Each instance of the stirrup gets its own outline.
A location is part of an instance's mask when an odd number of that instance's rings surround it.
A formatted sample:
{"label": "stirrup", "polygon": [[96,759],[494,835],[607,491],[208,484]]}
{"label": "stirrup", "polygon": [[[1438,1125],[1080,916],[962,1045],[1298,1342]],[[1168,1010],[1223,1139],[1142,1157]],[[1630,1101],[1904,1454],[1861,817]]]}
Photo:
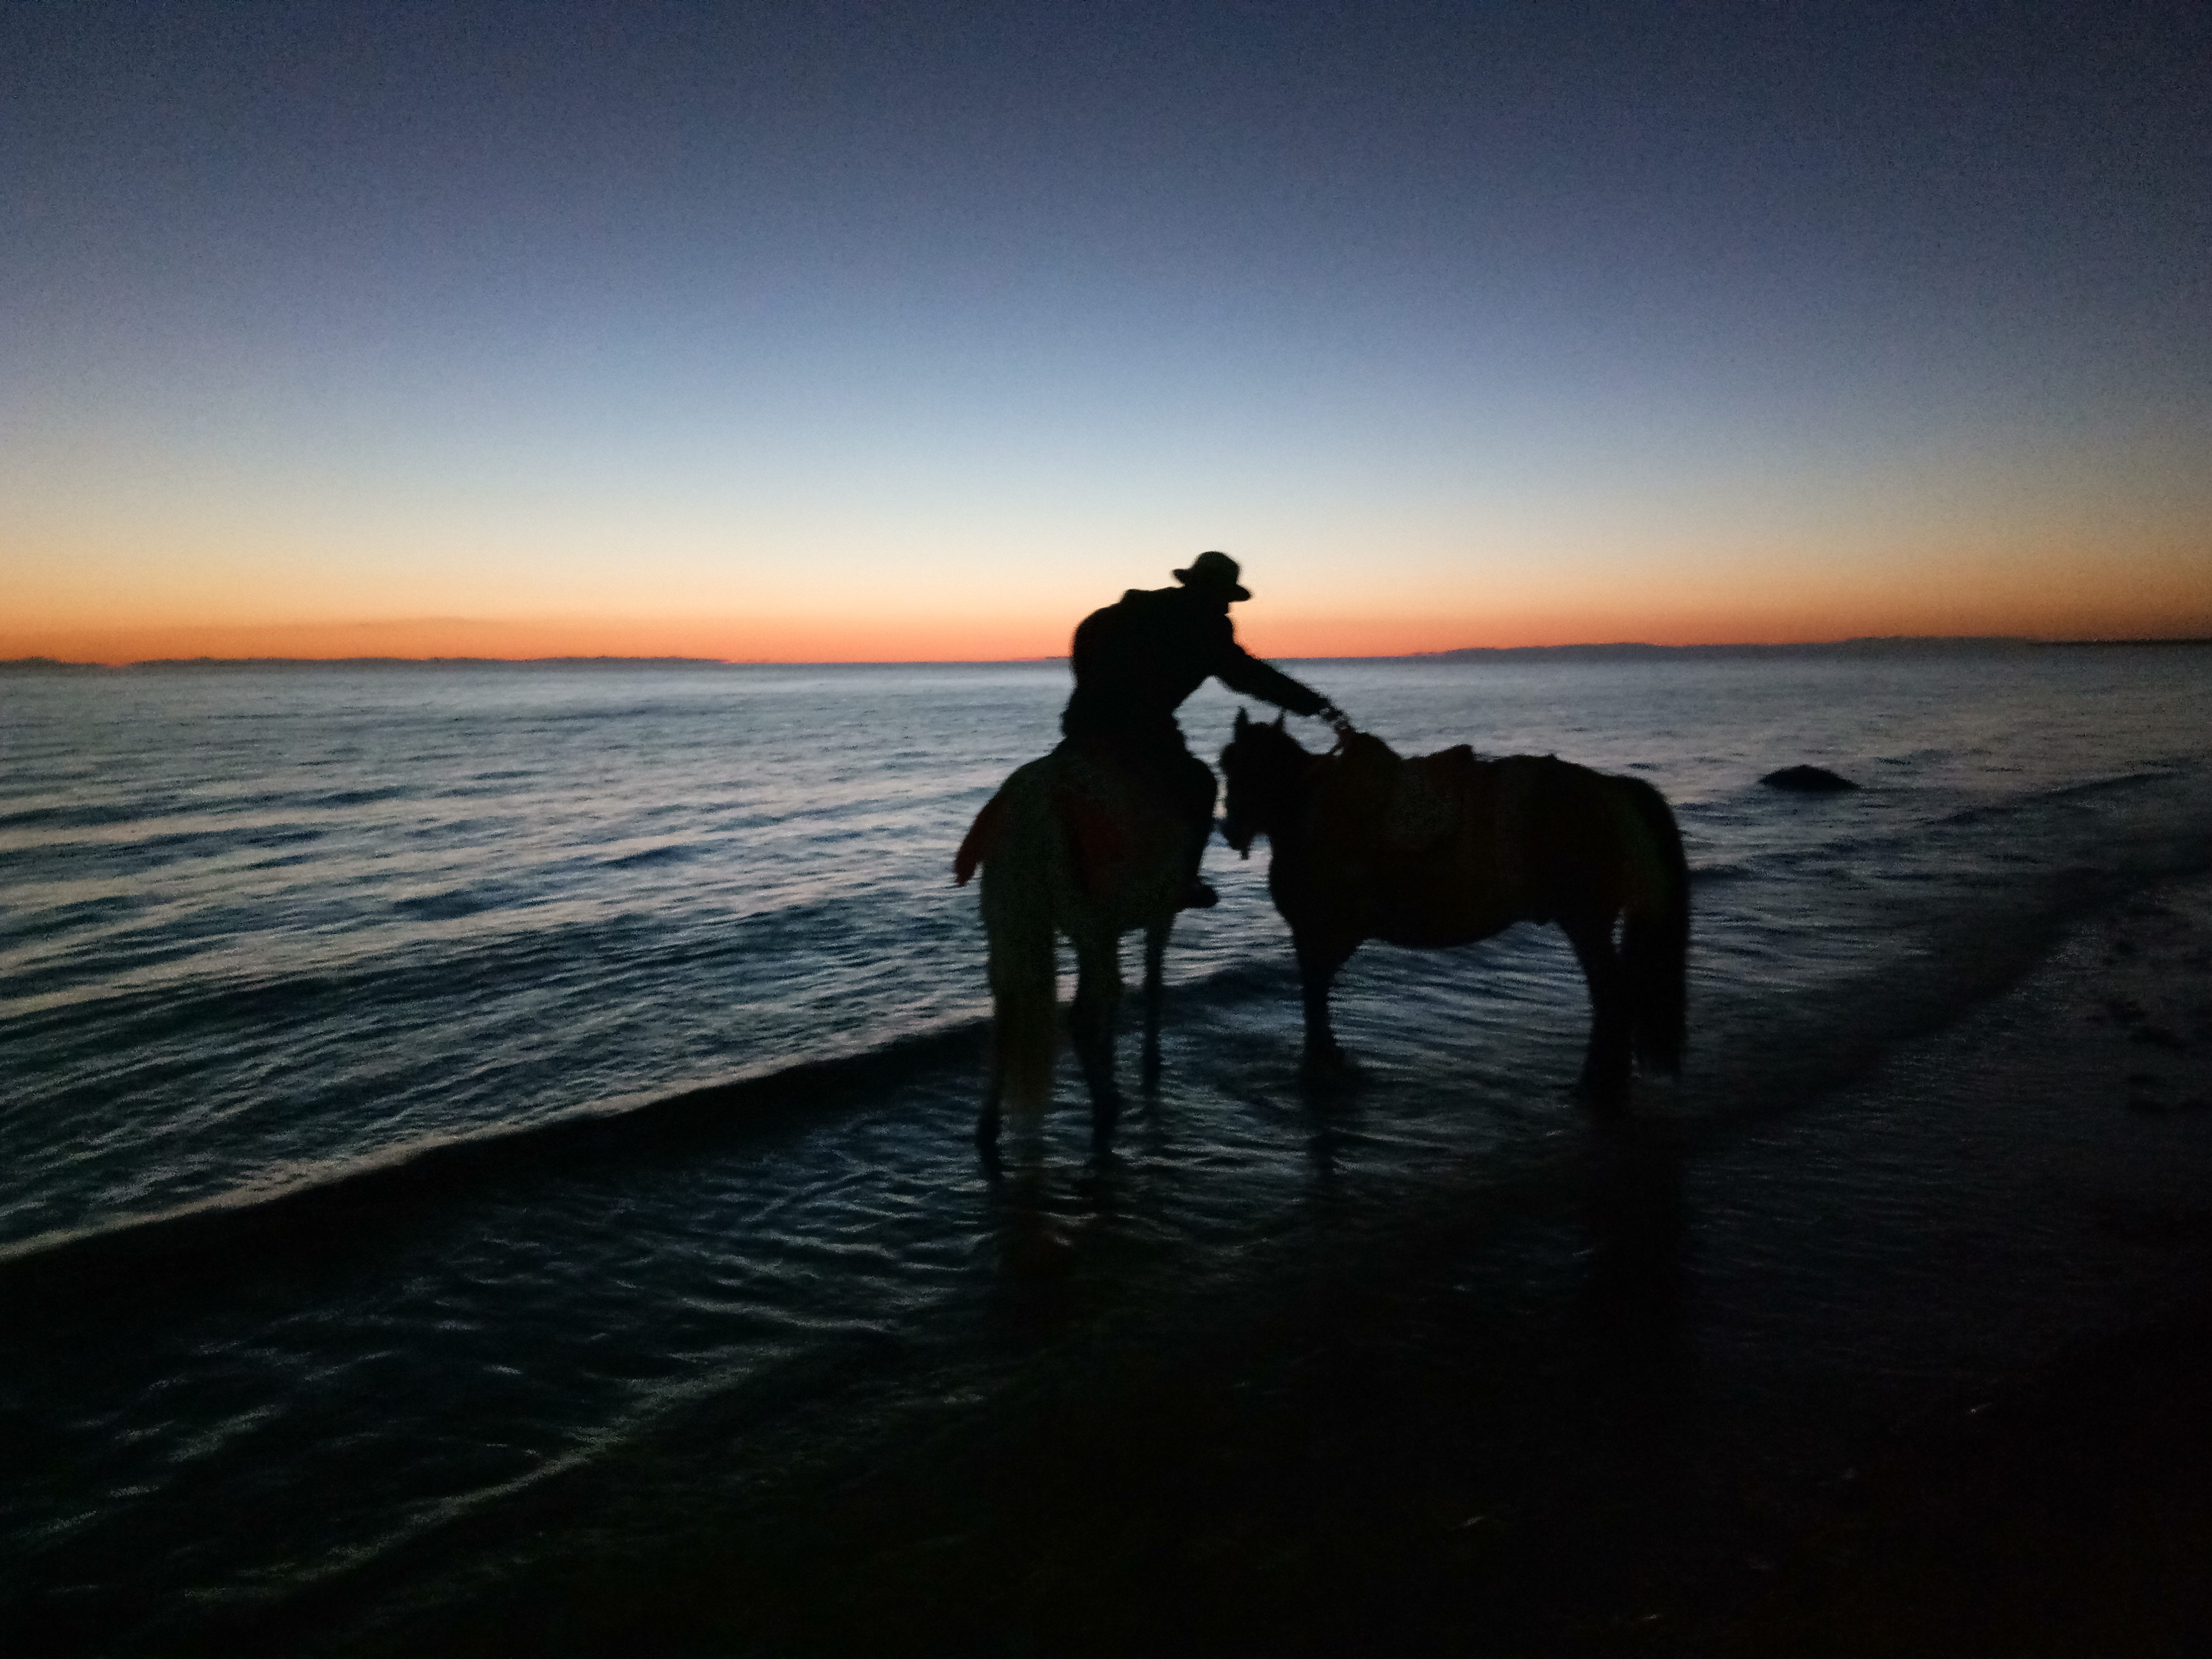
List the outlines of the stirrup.
{"label": "stirrup", "polygon": [[1178,905],[1178,908],[1193,909],[1213,908],[1218,902],[1218,895],[1213,888],[1203,882],[1194,879],[1187,886]]}

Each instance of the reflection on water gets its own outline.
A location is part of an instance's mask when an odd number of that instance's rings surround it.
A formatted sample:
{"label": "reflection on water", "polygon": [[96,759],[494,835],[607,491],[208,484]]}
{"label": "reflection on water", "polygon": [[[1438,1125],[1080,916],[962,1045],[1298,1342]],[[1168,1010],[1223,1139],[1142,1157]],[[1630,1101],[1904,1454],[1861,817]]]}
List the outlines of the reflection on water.
{"label": "reflection on water", "polygon": [[1691,1277],[1689,1224],[1683,1196],[1683,1127],[1672,1118],[1623,1118],[1598,1125],[1586,1149],[1581,1206],[1586,1237],[1583,1278],[1571,1304],[1585,1413],[1607,1441],[1607,1455],[1636,1466],[1662,1461],[1677,1454],[1689,1356],[1686,1303]]}

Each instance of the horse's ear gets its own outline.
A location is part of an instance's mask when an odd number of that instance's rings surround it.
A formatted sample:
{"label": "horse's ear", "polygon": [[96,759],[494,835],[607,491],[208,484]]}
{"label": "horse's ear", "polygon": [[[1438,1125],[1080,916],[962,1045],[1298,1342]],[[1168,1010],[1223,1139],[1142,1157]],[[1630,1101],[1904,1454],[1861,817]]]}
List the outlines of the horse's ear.
{"label": "horse's ear", "polygon": [[1279,714],[1278,719],[1274,723],[1275,729],[1280,732],[1285,731],[1287,716],[1287,711]]}
{"label": "horse's ear", "polygon": [[1249,724],[1245,709],[1240,705],[1237,711],[1233,730],[1237,735],[1241,736],[1248,730]]}

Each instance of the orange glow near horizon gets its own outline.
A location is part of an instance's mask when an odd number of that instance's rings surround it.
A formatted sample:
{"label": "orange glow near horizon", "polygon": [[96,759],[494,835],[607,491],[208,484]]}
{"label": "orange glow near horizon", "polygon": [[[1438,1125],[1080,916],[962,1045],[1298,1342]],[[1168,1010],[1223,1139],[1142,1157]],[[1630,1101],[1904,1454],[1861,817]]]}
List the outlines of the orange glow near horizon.
{"label": "orange glow near horizon", "polygon": [[[554,657],[684,657],[738,662],[946,662],[1030,659],[1066,655],[1077,614],[964,618],[939,615],[896,617],[404,618],[357,622],[62,623],[0,628],[0,659],[39,656],[75,662],[115,664],[185,658],[478,658],[508,660]],[[1812,611],[1767,605],[1517,606],[1486,614],[1457,607],[1427,616],[1362,615],[1245,603],[1234,611],[1240,641],[1258,655],[1289,659],[1407,655],[1462,648],[1637,642],[1666,646],[1811,643],[1875,635],[2014,635],[2039,639],[2212,637],[2212,599],[2185,594],[2139,595],[2100,605],[2056,592],[2043,602],[1948,602],[1934,595],[1884,604],[1866,599]]]}
{"label": "orange glow near horizon", "polygon": [[[1050,561],[924,545],[872,558],[820,550],[803,558],[675,569],[635,557],[623,575],[600,560],[381,568],[379,595],[331,592],[328,567],[311,568],[289,586],[244,562],[173,561],[135,580],[98,559],[36,559],[0,582],[0,659],[37,656],[110,665],[160,659],[673,657],[755,662],[982,661],[1064,656],[1076,622],[1129,586],[1165,586],[1176,557],[1084,548]],[[1998,549],[1989,539],[1844,550],[1829,546],[1712,549],[1682,538],[1650,550],[1510,548],[1457,552],[1433,544],[1412,555],[1314,542],[1257,551],[1245,564],[1255,597],[1233,611],[1241,642],[1260,656],[1291,659],[1406,655],[1464,648],[1639,642],[1667,646],[1808,643],[1863,636],[2199,637],[2212,635],[2212,558],[2182,538],[2126,554],[2068,541]],[[529,592],[542,609],[518,616],[514,599]]]}
{"label": "orange glow near horizon", "polygon": [[1912,496],[1861,483],[1823,494],[1815,476],[1735,491],[1711,480],[1644,501],[1627,486],[1575,493],[1554,479],[1541,501],[1346,505],[1303,514],[1276,498],[1096,514],[1027,501],[996,517],[944,500],[748,517],[738,502],[720,530],[701,502],[640,521],[629,492],[610,490],[564,514],[542,503],[502,514],[496,489],[480,500],[322,501],[299,489],[225,495],[222,505],[104,496],[88,482],[0,527],[0,655],[110,663],[184,658],[672,657],[769,662],[1007,660],[1064,656],[1077,621],[1130,586],[1157,587],[1208,544],[1239,558],[1255,596],[1233,612],[1241,641],[1271,658],[1392,656],[1464,648],[1638,642],[1670,646],[1814,642],[1864,636],[2185,637],[2212,636],[2212,501],[2179,486],[2127,495],[2128,517],[2103,514],[2114,498],[2054,465],[2045,494],[2030,479],[1951,477]]}
{"label": "orange glow near horizon", "polygon": [[986,623],[959,629],[901,619],[798,618],[657,618],[556,617],[533,618],[410,618],[353,623],[297,622],[253,624],[82,625],[38,631],[0,630],[0,658],[40,655],[70,661],[108,663],[204,657],[325,659],[366,657],[409,659],[465,658],[519,660],[554,657],[690,658],[741,662],[939,661],[1014,659],[1065,654],[1066,629],[1036,622]]}

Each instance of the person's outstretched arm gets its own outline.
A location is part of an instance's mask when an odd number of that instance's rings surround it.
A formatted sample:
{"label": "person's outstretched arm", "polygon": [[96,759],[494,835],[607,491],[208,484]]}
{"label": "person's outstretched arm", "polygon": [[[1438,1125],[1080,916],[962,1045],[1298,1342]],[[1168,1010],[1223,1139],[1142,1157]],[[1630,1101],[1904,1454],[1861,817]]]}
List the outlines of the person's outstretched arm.
{"label": "person's outstretched arm", "polygon": [[1231,640],[1228,641],[1215,669],[1216,677],[1232,690],[1257,697],[1303,716],[1323,718],[1341,725],[1345,716],[1326,697],[1261,659],[1254,657]]}

